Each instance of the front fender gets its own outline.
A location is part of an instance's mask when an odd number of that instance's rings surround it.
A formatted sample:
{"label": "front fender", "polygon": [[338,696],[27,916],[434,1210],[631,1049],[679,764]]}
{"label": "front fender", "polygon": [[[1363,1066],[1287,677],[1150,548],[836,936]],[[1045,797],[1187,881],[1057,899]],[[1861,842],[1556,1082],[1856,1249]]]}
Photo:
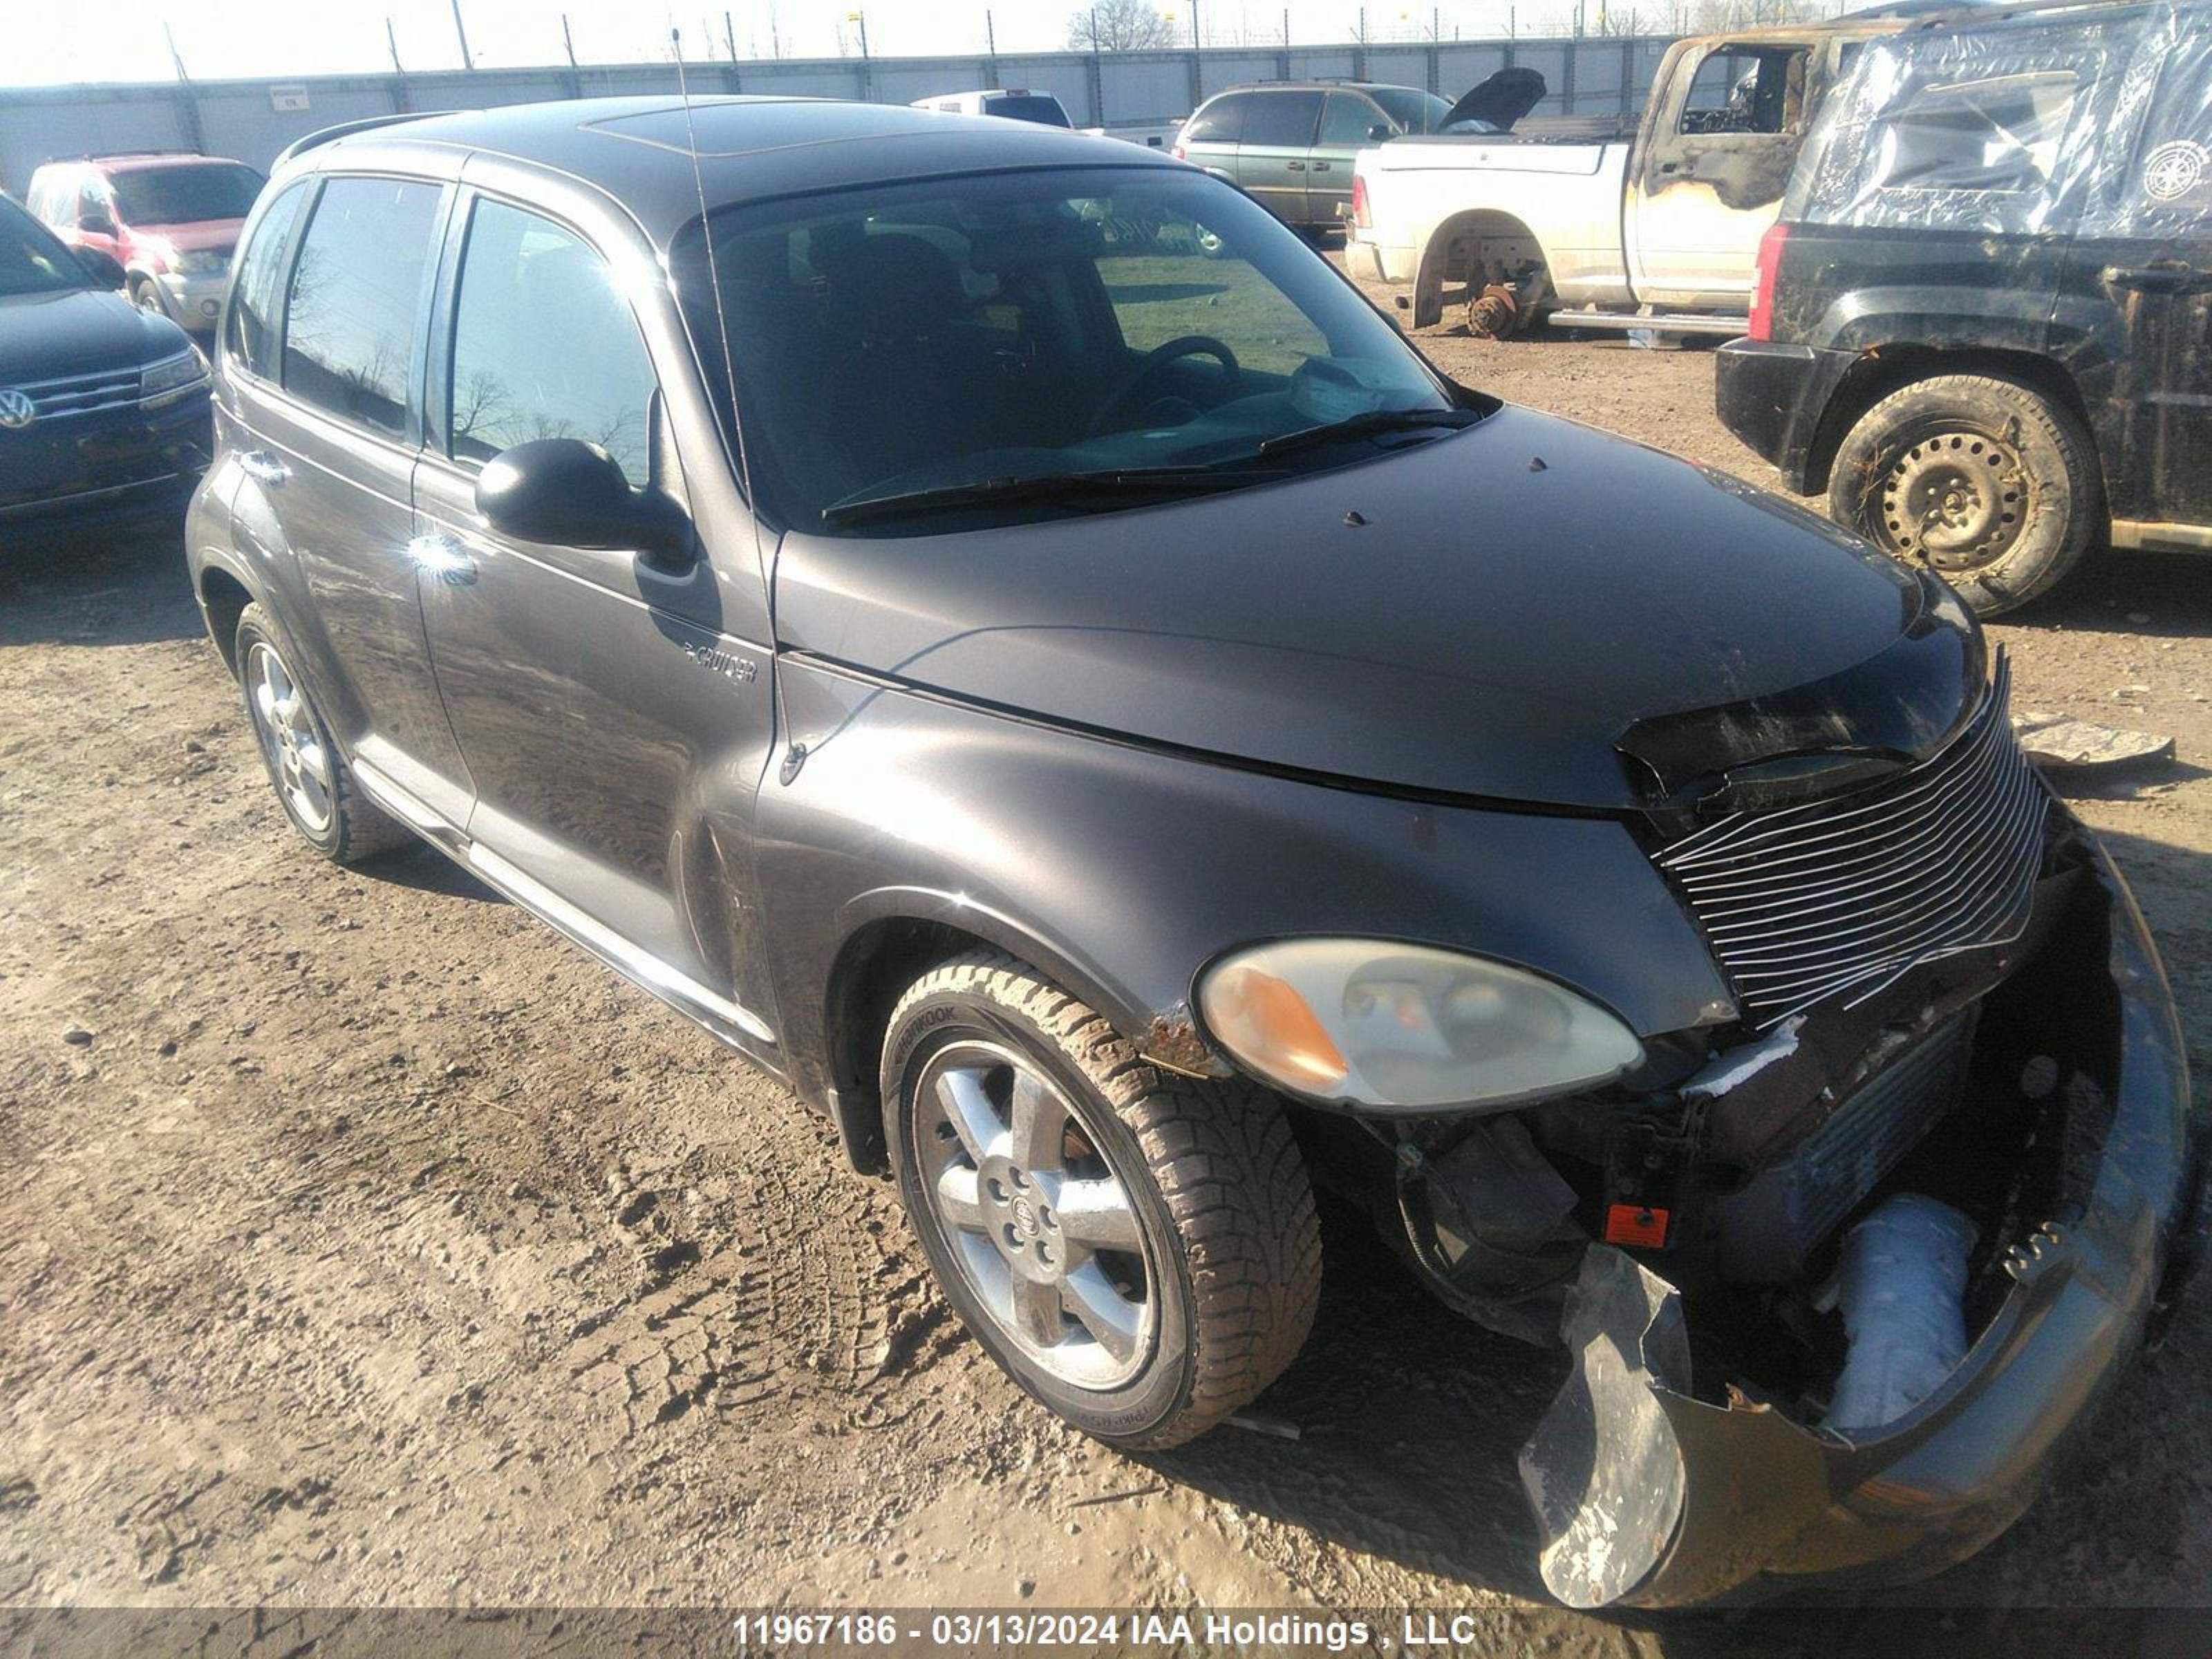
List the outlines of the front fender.
{"label": "front fender", "polygon": [[759,806],[761,888],[770,913],[787,1051],[807,1092],[824,1096],[836,1081],[823,1011],[840,953],[859,927],[894,916],[943,925],[1024,956],[1169,1063],[1199,1071],[1214,1062],[1203,1048],[1159,1049],[1194,1031],[1188,1013],[1198,971],[1225,950],[1267,937],[1340,933],[1431,942],[1534,969],[1580,988],[1645,1035],[1688,1027],[1728,993],[1695,931],[1621,821],[1446,806],[1297,781],[978,709],[787,654],[781,665],[787,742],[805,754],[764,788]]}

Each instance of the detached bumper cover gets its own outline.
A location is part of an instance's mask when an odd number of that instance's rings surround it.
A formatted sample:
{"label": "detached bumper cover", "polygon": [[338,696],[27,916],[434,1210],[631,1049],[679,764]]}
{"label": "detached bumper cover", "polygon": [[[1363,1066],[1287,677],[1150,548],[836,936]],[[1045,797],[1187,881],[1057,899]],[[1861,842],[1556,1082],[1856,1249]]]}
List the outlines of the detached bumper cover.
{"label": "detached bumper cover", "polygon": [[1802,1427],[1771,1409],[1739,1400],[1720,1407],[1690,1397],[1680,1298],[1672,1287],[1618,1250],[1591,1249],[1565,1321],[1577,1368],[1522,1455],[1522,1477],[1543,1533],[1545,1582],[1570,1605],[1674,1606],[1771,1594],[1820,1577],[1893,1580],[1924,1577],[1971,1554],[2008,1526],[2031,1502],[2060,1443],[2087,1421],[2193,1262],[2186,1243],[2204,1171],[2189,1144],[2187,1081],[2179,1027],[2167,987],[2132,896],[2100,851],[2095,870],[2110,898],[2109,972],[2120,1001],[2118,1081],[2112,1117],[2081,1215],[2052,1220],[2014,1251],[2013,1290],[1948,1382],[1903,1419],[1860,1439]]}
{"label": "detached bumper cover", "polygon": [[1801,495],[1810,491],[1813,458],[1823,416],[1856,354],[1847,351],[1820,350],[1808,346],[1738,338],[1718,348],[1716,366],[1716,413],[1730,432],[1781,471],[1789,488]]}

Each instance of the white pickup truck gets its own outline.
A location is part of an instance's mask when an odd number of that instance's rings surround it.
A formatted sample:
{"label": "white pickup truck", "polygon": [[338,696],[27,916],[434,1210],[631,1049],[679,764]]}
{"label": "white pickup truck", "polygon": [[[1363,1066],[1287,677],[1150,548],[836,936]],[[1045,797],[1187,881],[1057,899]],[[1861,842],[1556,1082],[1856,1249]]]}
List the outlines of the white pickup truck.
{"label": "white pickup truck", "polygon": [[1463,294],[1476,332],[1506,334],[1550,314],[1574,325],[1733,335],[1744,332],[1759,240],[1772,221],[1812,112],[1861,44],[1905,27],[1897,17],[1752,31],[1678,41],[1663,57],[1639,121],[1599,137],[1536,120],[1504,133],[1402,137],[1358,155],[1346,264],[1356,276],[1411,288],[1397,302],[1419,327],[1440,322],[1452,289]]}

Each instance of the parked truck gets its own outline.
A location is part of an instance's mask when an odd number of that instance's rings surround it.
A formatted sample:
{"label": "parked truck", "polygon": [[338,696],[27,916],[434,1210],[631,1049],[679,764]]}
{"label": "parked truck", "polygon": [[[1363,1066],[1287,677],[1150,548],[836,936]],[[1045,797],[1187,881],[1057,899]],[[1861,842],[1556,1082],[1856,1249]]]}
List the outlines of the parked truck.
{"label": "parked truck", "polygon": [[1464,296],[1476,331],[1503,335],[1571,311],[1574,325],[1734,336],[1745,331],[1759,239],[1776,217],[1784,186],[1816,106],[1864,42],[1896,32],[1905,20],[1892,14],[1790,27],[1762,28],[1678,41],[1665,54],[1641,116],[1593,136],[1587,123],[1521,123],[1510,133],[1443,133],[1401,137],[1359,154],[1347,240],[1347,261],[1355,276],[1408,287],[1397,302],[1419,327],[1442,321],[1448,297]]}

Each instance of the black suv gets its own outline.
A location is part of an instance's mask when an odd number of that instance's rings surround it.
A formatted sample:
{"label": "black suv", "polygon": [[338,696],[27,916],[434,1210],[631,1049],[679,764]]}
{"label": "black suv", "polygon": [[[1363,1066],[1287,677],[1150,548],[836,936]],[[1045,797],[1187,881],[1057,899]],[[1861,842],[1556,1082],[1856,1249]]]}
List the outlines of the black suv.
{"label": "black suv", "polygon": [[1899,557],[1934,567],[1984,615],[2008,610],[2051,588],[2101,538],[2127,548],[2212,549],[2212,7],[2163,3],[2033,9],[1990,22],[1930,23],[1865,47],[1853,76],[1825,106],[1760,254],[1750,337],[1723,348],[1717,385],[1720,417],[1804,494],[1827,491],[1833,516]]}
{"label": "black suv", "polygon": [[[292,826],[337,860],[426,839],[829,1113],[857,1167],[890,1170],[947,1301],[1020,1386],[1086,1431],[1125,1446],[1169,1446],[1223,1420],[1291,1364],[1316,1306],[1316,1184],[1364,1207],[1452,1310],[1575,1355],[1575,1374],[1527,1454],[1551,1584],[1575,1601],[1688,1600],[1851,1562],[1927,1571],[1992,1535],[2142,1328],[2188,1193],[2185,1077],[2172,1006],[2140,921],[2107,859],[2024,763],[1980,629],[1942,585],[1724,476],[1459,388],[1434,372],[1322,257],[1238,190],[1135,146],[1014,122],[806,100],[629,99],[436,117],[334,138],[280,166],[247,231],[221,340],[218,457],[188,525],[191,576]],[[2007,1272],[2024,1250],[2081,1269]]]}
{"label": "black suv", "polygon": [[137,312],[118,292],[125,274],[111,256],[66,246],[22,209],[0,197],[0,551],[26,541],[82,532],[100,520],[166,516],[172,527],[209,459],[210,432],[208,365],[182,331],[167,319]]}

